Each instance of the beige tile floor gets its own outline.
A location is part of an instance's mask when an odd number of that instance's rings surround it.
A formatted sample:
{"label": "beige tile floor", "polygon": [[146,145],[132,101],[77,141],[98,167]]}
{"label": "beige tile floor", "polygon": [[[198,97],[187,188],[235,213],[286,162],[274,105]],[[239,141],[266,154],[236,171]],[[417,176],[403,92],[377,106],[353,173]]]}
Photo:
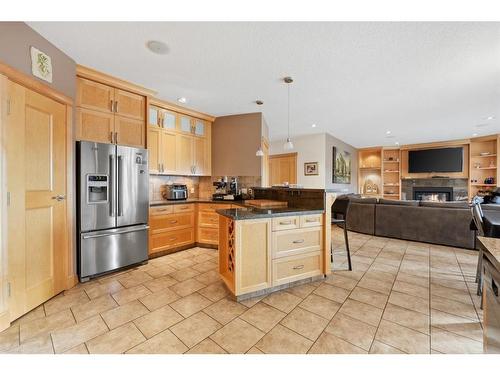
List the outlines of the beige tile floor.
{"label": "beige tile floor", "polygon": [[354,272],[346,271],[346,259],[341,232],[336,227],[333,231],[335,253],[333,274],[323,281],[305,284],[261,298],[236,303],[231,300],[217,273],[217,250],[196,248],[152,260],[146,265],[81,284],[55,297],[18,320],[8,329],[0,334],[0,352],[15,353],[409,353],[482,353],[482,315],[474,281],[477,253],[473,251],[350,233],[350,240]]}

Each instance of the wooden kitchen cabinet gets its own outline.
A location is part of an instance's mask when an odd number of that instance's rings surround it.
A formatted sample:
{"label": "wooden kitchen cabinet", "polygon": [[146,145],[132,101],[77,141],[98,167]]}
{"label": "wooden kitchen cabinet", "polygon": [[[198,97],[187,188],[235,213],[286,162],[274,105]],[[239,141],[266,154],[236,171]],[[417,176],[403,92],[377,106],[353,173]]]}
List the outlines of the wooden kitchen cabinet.
{"label": "wooden kitchen cabinet", "polygon": [[145,147],[145,128],[144,121],[115,115],[114,119],[114,127],[116,135],[116,139],[115,142],[120,145],[130,146],[135,147]]}
{"label": "wooden kitchen cabinet", "polygon": [[[194,243],[195,241],[195,218],[194,205],[179,205],[152,207],[150,208],[149,219],[150,230],[149,231],[149,255],[154,254],[159,252],[163,252]],[[182,206],[190,206],[185,209]]]}
{"label": "wooden kitchen cabinet", "polygon": [[144,121],[145,117],[146,102],[146,98],[143,96],[119,89],[115,89],[115,113],[123,117],[131,118]]}
{"label": "wooden kitchen cabinet", "polygon": [[114,124],[114,115],[110,112],[101,112],[84,108],[76,108],[76,139],[81,140],[92,141],[102,143],[113,143],[114,139],[113,137],[115,129]]}
{"label": "wooden kitchen cabinet", "polygon": [[108,113],[113,113],[114,102],[115,98],[115,91],[113,87],[90,80],[79,77],[77,79],[77,92],[76,103],[77,107]]}
{"label": "wooden kitchen cabinet", "polygon": [[148,120],[148,148],[150,152],[150,173],[157,174],[196,176],[211,176],[211,125],[210,121],[198,118],[168,109],[162,108],[162,104],[170,108],[169,104],[155,100],[150,100]]}
{"label": "wooden kitchen cabinet", "polygon": [[[105,143],[111,143],[135,147],[146,147],[146,97],[149,93],[147,89],[142,89],[137,86],[78,65],[77,70],[77,101],[76,136],[77,140],[84,140]],[[139,92],[133,92],[136,88]]]}

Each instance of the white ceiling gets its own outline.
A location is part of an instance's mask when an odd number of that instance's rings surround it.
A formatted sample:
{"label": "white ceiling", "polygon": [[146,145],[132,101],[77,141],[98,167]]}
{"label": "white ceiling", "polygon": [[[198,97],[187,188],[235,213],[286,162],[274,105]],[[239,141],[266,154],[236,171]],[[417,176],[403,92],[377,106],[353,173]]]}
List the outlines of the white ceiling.
{"label": "white ceiling", "polygon": [[[291,88],[291,136],[326,131],[354,146],[388,145],[425,142],[470,137],[474,133],[485,134],[500,132],[500,23],[339,23],[257,22],[245,23],[103,22],[30,22],[29,25],[78,62],[158,91],[160,98],[173,101],[182,96],[188,99],[187,106],[218,116],[230,114],[262,111],[269,125],[271,140],[286,138],[286,86],[280,79],[290,74],[295,80]],[[148,40],[163,40],[169,47],[168,55],[155,55],[144,47]],[[257,98],[265,101],[262,107],[253,103]],[[494,120],[485,120],[490,115],[496,116]],[[385,137],[389,129],[393,138]]]}

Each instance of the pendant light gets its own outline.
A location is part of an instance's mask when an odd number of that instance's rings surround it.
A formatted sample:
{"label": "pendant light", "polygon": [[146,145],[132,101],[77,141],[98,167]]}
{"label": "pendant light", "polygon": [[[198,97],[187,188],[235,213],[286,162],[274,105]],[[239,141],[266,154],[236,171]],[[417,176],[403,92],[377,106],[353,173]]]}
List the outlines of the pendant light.
{"label": "pendant light", "polygon": [[264,156],[264,151],[263,153],[262,147],[258,147],[260,148],[256,151],[256,156],[260,157]]}
{"label": "pendant light", "polygon": [[284,81],[287,85],[288,101],[288,136],[286,142],[283,147],[285,151],[289,151],[293,149],[294,147],[290,137],[290,85],[293,81],[294,80],[290,77],[286,77],[285,76]]}

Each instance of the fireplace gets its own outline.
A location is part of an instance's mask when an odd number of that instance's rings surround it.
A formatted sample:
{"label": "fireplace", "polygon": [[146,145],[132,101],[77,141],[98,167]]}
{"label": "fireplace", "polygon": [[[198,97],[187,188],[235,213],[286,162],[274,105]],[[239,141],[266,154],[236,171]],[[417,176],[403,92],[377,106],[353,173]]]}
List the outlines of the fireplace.
{"label": "fireplace", "polygon": [[413,200],[432,201],[436,201],[440,202],[445,201],[451,201],[454,199],[453,194],[453,187],[413,187]]}

